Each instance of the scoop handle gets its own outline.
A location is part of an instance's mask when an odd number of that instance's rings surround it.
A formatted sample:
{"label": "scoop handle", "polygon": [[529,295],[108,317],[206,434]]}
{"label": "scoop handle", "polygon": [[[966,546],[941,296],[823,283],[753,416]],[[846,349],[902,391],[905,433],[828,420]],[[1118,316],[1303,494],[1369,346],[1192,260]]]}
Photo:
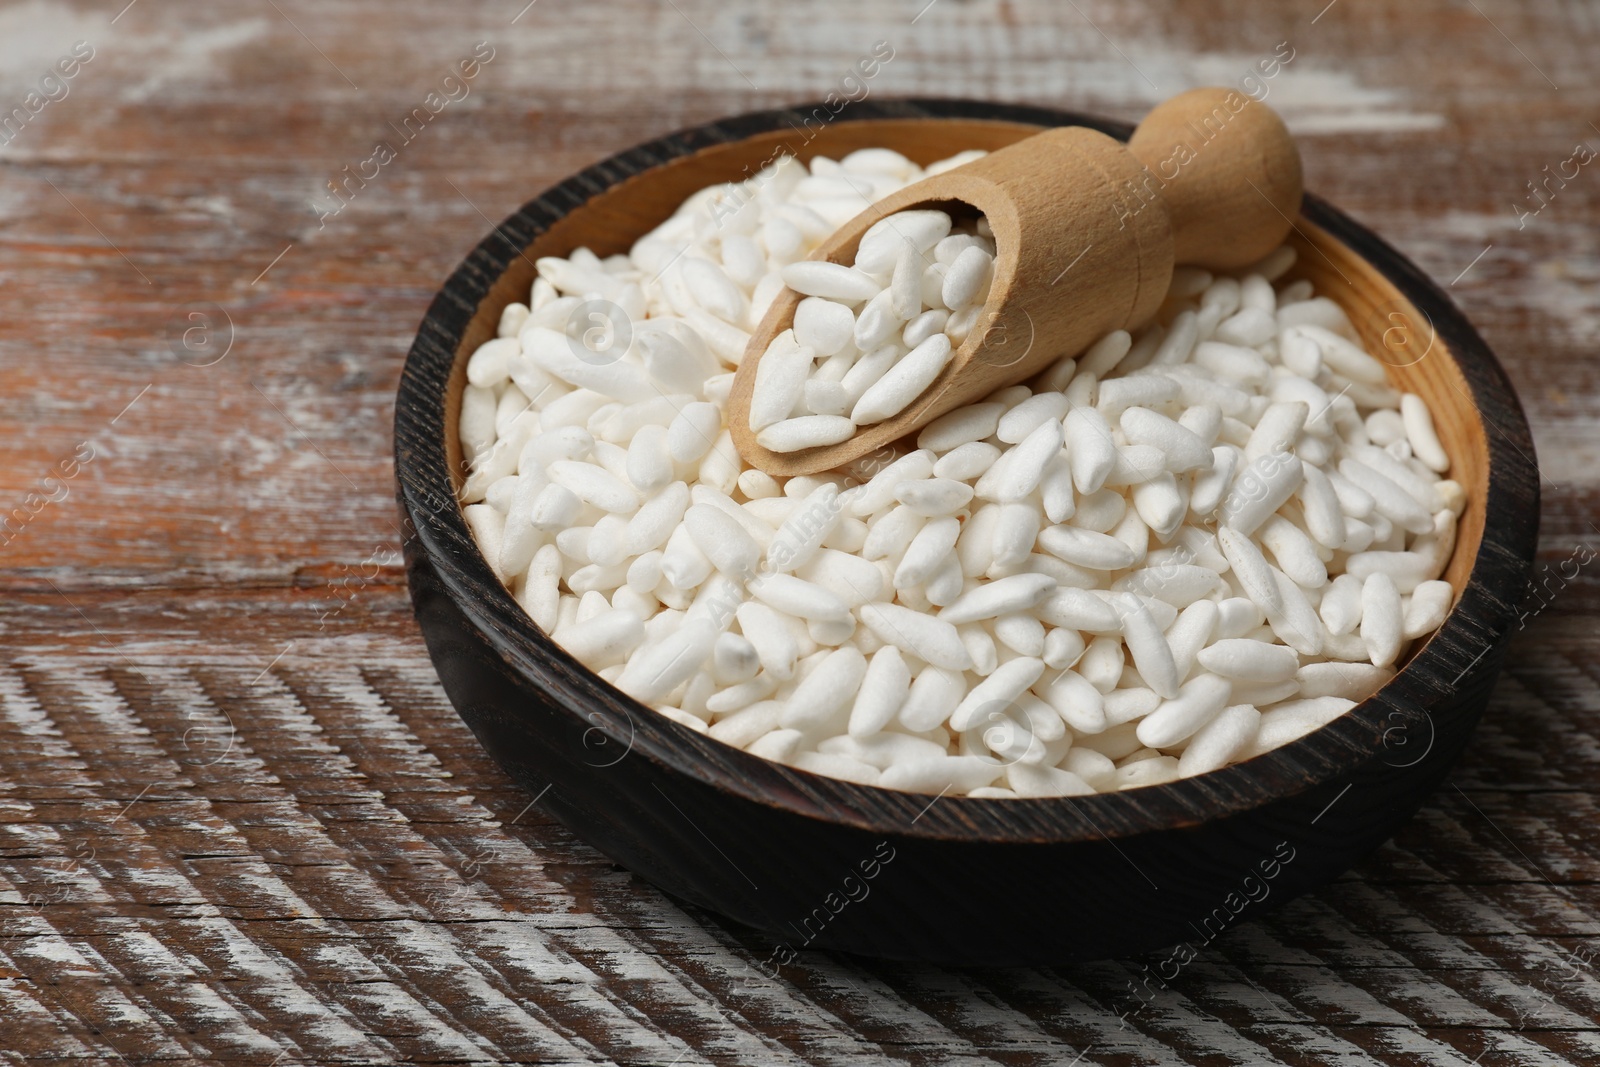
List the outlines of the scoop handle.
{"label": "scoop handle", "polygon": [[1184,92],[1156,106],[1137,127],[1127,147],[1146,169],[1143,186],[1135,192],[1141,202],[1164,201],[1174,228],[1174,262],[1212,269],[1232,269],[1249,265],[1273,251],[1287,236],[1302,200],[1302,171],[1299,152],[1283,121],[1271,108],[1235,89],[1208,87]]}

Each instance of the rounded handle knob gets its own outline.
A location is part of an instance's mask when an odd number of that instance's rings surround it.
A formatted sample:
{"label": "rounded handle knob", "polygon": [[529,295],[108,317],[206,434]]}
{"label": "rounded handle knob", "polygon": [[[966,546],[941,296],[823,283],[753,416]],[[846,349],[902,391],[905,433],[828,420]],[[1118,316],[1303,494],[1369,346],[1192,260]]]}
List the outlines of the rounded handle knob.
{"label": "rounded handle knob", "polygon": [[1138,191],[1141,198],[1164,200],[1174,229],[1174,259],[1178,263],[1216,269],[1244,267],[1264,257],[1282,242],[1298,214],[1302,196],[1302,171],[1299,153],[1283,121],[1272,109],[1235,89],[1208,87],[1185,92],[1156,106],[1137,127],[1127,146],[1147,170],[1146,188]]}

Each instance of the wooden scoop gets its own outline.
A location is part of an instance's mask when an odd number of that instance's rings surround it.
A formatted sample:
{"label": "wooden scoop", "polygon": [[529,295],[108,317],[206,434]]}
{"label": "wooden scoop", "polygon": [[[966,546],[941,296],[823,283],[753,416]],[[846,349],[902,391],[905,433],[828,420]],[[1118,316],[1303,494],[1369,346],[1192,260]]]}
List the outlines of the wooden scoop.
{"label": "wooden scoop", "polygon": [[1298,150],[1277,113],[1235,90],[1205,87],[1176,96],[1153,109],[1126,144],[1081,126],[1050,129],[891,194],[852,219],[814,251],[810,258],[852,265],[862,234],[880,218],[905,209],[936,207],[961,214],[982,213],[994,231],[997,252],[990,294],[978,324],[931,385],[898,415],[862,428],[846,442],[788,453],[762,448],[748,422],[757,366],[773,339],[791,326],[801,295],[786,288],[775,300],[750,340],[726,406],[732,439],[745,461],[775,477],[814,473],[848,464],[995,390],[1027,379],[1064,357],[1075,355],[1112,329],[1137,330],[1150,320],[1164,300],[1175,263],[1222,270],[1248,266],[1283,242],[1300,207],[1303,183]]}

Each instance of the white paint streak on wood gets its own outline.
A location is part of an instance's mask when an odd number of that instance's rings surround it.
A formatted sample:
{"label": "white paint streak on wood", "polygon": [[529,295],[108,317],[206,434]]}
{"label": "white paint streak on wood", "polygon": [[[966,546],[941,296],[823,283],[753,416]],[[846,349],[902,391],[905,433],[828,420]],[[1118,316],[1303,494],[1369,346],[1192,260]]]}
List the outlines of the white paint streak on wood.
{"label": "white paint streak on wood", "polygon": [[[234,924],[211,916],[199,919],[206,931],[227,941],[231,957],[247,971],[253,990],[265,986],[269,1000],[283,1015],[316,1030],[320,1038],[358,1055],[383,1055],[368,1039],[304,990],[278,960],[240,932]],[[125,872],[143,882],[147,890],[166,889],[159,897],[192,905],[205,899],[187,879],[149,849],[141,848],[138,815],[124,821],[126,809],[120,800],[99,801],[100,817],[117,828],[117,843],[128,865]],[[49,747],[52,764],[67,767],[85,764],[31,697],[26,694],[14,672],[0,668],[0,690],[11,722],[23,721],[32,735],[53,740]],[[260,1036],[244,1021],[244,1015],[218,997],[215,991],[190,971],[189,981],[178,987],[181,996],[208,999],[212,1011],[232,1011],[230,1032],[253,1046],[276,1053],[277,1044]],[[106,908],[116,904],[109,887],[94,876],[92,864],[72,865],[75,876],[71,899],[88,899]],[[113,941],[119,955],[129,951],[144,969],[150,962],[153,937],[137,931]],[[105,682],[92,672],[71,672],[70,680],[91,679],[94,705],[118,715],[116,701]],[[118,995],[105,999],[105,1006],[125,1021],[149,1020],[143,1008]],[[49,939],[57,936],[41,909],[29,921]],[[65,864],[88,853],[68,848],[59,835],[52,833]],[[116,973],[118,969],[102,957],[89,973]],[[56,955],[66,952],[78,958],[76,951],[63,943],[48,942]],[[103,794],[105,787],[89,781],[83,784]],[[238,1007],[253,1017],[256,1013],[238,999]],[[59,895],[53,890],[46,898],[53,900]],[[215,819],[214,829],[227,826]],[[18,716],[20,708],[32,713]]]}
{"label": "white paint streak on wood", "polygon": [[[569,957],[557,957],[548,941],[549,934],[536,919],[486,925],[482,922],[510,902],[484,900],[480,886],[458,882],[443,896],[429,896],[434,912],[464,908],[474,921],[457,929],[456,938],[471,946],[480,965],[494,968],[503,958],[492,949],[514,948],[517,971],[530,972],[541,982],[576,982],[587,988],[591,999],[585,1002],[613,1034],[632,1032],[630,1042],[634,1054],[674,1055],[686,1052],[663,1033],[645,1035],[609,998],[599,977]],[[419,744],[353,668],[333,672],[329,691],[344,701],[347,708],[355,713],[361,734],[382,736],[390,741],[389,756],[404,750],[416,766],[402,769],[401,773],[434,778],[440,771],[437,759]],[[704,1005],[704,998],[683,990],[661,970],[659,962],[640,952],[628,961],[627,973],[629,980],[649,980],[656,996],[671,992],[682,992],[685,1010]],[[435,856],[445,870],[456,859],[439,853]],[[493,814],[478,807],[475,812],[487,824]],[[742,1049],[747,1055],[765,1048],[760,1044]],[[548,882],[547,890],[562,892],[558,883]],[[498,866],[502,859],[497,849],[492,861]],[[519,844],[512,852],[526,851]],[[479,943],[484,932],[492,935]]]}

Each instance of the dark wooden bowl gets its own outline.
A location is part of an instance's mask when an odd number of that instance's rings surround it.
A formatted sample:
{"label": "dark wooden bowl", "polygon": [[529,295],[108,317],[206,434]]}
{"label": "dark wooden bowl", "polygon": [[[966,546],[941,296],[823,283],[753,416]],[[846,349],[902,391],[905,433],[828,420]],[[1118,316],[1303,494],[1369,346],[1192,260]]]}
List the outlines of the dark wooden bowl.
{"label": "dark wooden bowl", "polygon": [[528,293],[535,258],[587,245],[602,255],[623,251],[697,188],[753,173],[780,147],[804,158],[887,144],[924,163],[973,147],[996,148],[1046,125],[1082,124],[1125,139],[1128,126],[1061,111],[955,100],[858,102],[824,126],[825,107],[748,114],[688,130],[627,150],[557,185],[509,218],[474,249],[432,302],[405,365],[396,406],[395,455],[399,502],[408,528],[406,558],[415,611],[446,692],[486,749],[548,812],[604,853],[671,893],[773,935],[775,966],[808,947],[951,964],[1040,964],[1117,955],[1188,942],[1189,950],[1348,869],[1408,819],[1456,760],[1486,704],[1536,549],[1538,482],[1528,427],[1504,370],[1447,296],[1401,255],[1339,211],[1309,194],[1296,229],[1298,272],[1346,307],[1372,349],[1391,362],[1394,381],[1428,399],[1469,500],[1447,576],[1461,593],[1447,621],[1383,690],[1328,727],[1242,765],[1165,785],[1077,799],[942,800],[822,778],[756,758],[679,726],[622,694],[565,653],[531,623],[480,556],[455,500],[461,465],[455,424],[467,353],[494,334],[501,308]]}

